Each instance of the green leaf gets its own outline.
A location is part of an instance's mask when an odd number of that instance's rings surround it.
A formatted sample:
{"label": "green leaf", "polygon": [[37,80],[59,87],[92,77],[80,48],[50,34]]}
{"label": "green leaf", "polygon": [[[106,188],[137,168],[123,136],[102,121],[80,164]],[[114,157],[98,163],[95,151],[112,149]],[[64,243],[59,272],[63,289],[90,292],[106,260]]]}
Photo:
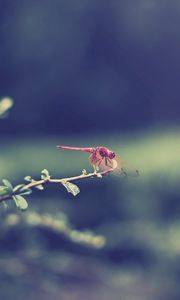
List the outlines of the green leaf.
{"label": "green leaf", "polygon": [[98,178],[102,178],[102,175],[100,173],[96,173],[96,175]]}
{"label": "green leaf", "polygon": [[11,183],[6,179],[3,179],[2,181],[3,183],[9,190],[10,191],[12,192],[13,191],[13,187]]}
{"label": "green leaf", "polygon": [[8,195],[9,193],[9,188],[6,186],[0,186],[0,196]]}
{"label": "green leaf", "polygon": [[50,179],[50,175],[48,170],[47,169],[43,169],[41,172],[41,179],[45,180],[49,180]]}
{"label": "green leaf", "polygon": [[32,193],[32,190],[27,188],[26,190],[25,188],[19,191],[19,195],[28,195]]}
{"label": "green leaf", "polygon": [[29,182],[32,182],[33,181],[32,177],[28,175],[29,176],[25,176],[24,179],[25,180]]}
{"label": "green leaf", "polygon": [[88,174],[86,170],[84,169],[83,168],[82,173],[83,175],[87,175]]}
{"label": "green leaf", "polygon": [[74,184],[73,184],[70,182],[63,181],[65,182],[62,183],[64,187],[65,187],[67,191],[75,196],[80,192],[80,190],[78,186]]}
{"label": "green leaf", "polygon": [[5,98],[1,99],[0,104],[0,117],[5,117],[9,109],[11,108],[13,104],[13,100],[12,99],[8,97],[3,97]]}
{"label": "green leaf", "polygon": [[13,193],[21,195],[28,195],[32,193],[32,190],[28,188],[25,188],[27,187],[23,184],[18,184],[20,185],[15,186],[13,190]]}
{"label": "green leaf", "polygon": [[13,192],[15,192],[23,188],[21,187],[24,187],[24,184],[20,184],[18,185],[13,188]]}
{"label": "green leaf", "polygon": [[14,194],[13,199],[15,202],[17,208],[24,211],[25,210],[28,208],[28,204],[25,198],[20,195],[15,195]]}
{"label": "green leaf", "polygon": [[44,190],[44,189],[43,185],[39,184],[39,185],[33,187],[39,190]]}

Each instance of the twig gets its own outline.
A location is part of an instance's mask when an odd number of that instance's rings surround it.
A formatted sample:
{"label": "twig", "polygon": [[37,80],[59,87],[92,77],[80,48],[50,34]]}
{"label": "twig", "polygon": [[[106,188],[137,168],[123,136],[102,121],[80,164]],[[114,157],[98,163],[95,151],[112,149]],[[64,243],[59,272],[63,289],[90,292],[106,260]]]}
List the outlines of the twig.
{"label": "twig", "polygon": [[[111,170],[100,172],[96,172],[85,174],[87,173],[82,173],[82,174],[77,176],[64,178],[58,179],[51,179],[50,177],[46,179],[34,180],[27,184],[23,186],[23,189],[24,191],[42,185],[40,186],[47,184],[63,184],[67,182],[70,182],[78,180],[90,178],[101,177],[108,175],[109,173],[113,171],[113,169],[109,169]],[[11,193],[4,195],[0,196],[0,202],[6,201],[12,199],[13,194],[9,194]]]}

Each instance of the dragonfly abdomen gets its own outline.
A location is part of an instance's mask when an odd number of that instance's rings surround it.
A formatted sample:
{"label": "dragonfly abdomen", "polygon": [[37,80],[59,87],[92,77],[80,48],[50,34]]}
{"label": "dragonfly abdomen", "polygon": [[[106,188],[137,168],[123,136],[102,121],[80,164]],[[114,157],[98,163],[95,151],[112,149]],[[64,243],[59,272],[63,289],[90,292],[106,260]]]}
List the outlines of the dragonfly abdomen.
{"label": "dragonfly abdomen", "polygon": [[57,148],[63,149],[74,150],[81,151],[85,152],[92,153],[94,152],[94,148],[90,147],[89,148],[85,147],[85,148],[80,147],[66,146],[62,145],[58,145]]}

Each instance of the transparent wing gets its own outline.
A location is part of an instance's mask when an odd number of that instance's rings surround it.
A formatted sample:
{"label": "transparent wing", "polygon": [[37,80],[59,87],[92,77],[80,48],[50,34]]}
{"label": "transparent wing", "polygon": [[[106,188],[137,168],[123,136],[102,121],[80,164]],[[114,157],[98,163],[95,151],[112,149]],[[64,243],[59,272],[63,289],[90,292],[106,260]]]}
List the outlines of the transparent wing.
{"label": "transparent wing", "polygon": [[104,158],[99,162],[99,165],[97,162],[97,165],[101,171],[111,171],[114,175],[119,176],[125,177],[128,176],[135,177],[139,176],[139,171],[136,169],[130,166],[119,158],[114,159]]}
{"label": "transparent wing", "polygon": [[114,172],[117,168],[118,165],[116,160],[114,159],[105,158],[101,158],[101,159],[97,164],[98,168],[99,166],[100,171],[110,171]]}
{"label": "transparent wing", "polygon": [[106,157],[102,158],[101,156],[98,156],[93,153],[93,154],[90,155],[89,159],[91,164],[94,165],[99,168],[100,171],[111,171],[114,175],[119,176],[125,177],[128,176],[135,177],[139,176],[139,171],[123,161],[121,158],[117,157],[115,159],[111,159]]}
{"label": "transparent wing", "polygon": [[127,163],[123,161],[120,157],[116,157],[117,166],[113,172],[114,173],[116,174],[114,175],[127,176],[135,177],[139,176],[139,171],[135,168],[134,168]]}

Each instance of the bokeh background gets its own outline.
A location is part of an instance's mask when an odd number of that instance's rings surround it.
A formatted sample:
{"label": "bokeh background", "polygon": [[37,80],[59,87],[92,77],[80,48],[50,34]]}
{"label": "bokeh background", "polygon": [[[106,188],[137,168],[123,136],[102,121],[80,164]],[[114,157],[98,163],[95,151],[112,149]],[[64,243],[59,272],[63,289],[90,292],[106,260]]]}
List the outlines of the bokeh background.
{"label": "bokeh background", "polygon": [[139,178],[120,178],[111,176],[103,179],[93,179],[77,182],[81,192],[76,198],[69,194],[60,186],[49,186],[44,192],[36,191],[29,198],[29,208],[27,212],[17,212],[13,203],[9,202],[7,208],[1,207],[0,260],[0,298],[6,300],[15,299],[76,300],[110,300],[159,300],[180,299],[179,279],[180,275],[180,157],[179,153],[180,145],[179,121],[180,109],[179,99],[180,89],[179,79],[180,69],[180,1],[152,0],[116,0],[108,1],[82,0],[24,1],[0,0],[0,97],[11,97],[15,103],[7,118],[0,120],[1,149],[0,154],[0,179],[7,178],[15,184],[22,182],[24,176],[30,175],[38,179],[42,169],[47,168],[53,177],[58,178],[80,174],[83,169],[91,170],[85,153],[56,150],[56,144],[83,146],[105,145],[114,150],[131,166],[140,170]]}

